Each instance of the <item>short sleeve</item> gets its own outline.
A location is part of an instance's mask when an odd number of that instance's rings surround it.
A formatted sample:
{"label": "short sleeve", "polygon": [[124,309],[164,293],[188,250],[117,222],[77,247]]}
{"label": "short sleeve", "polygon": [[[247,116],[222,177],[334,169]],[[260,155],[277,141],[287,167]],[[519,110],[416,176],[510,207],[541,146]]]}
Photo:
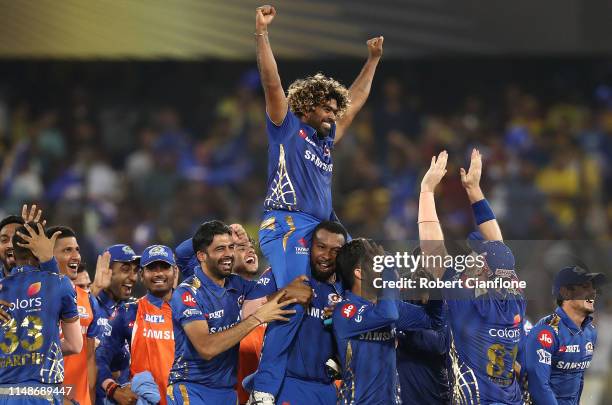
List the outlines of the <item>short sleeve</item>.
{"label": "short sleeve", "polygon": [[69,279],[64,276],[59,277],[60,287],[60,316],[62,320],[71,320],[79,316],[77,305],[77,301],[76,292]]}
{"label": "short sleeve", "polygon": [[260,298],[265,297],[274,293],[277,291],[277,288],[273,272],[269,269],[265,271],[255,283],[254,287],[245,295],[245,299],[251,300]]}
{"label": "short sleeve", "polygon": [[290,135],[298,130],[300,123],[299,118],[292,112],[288,109],[287,113],[282,123],[279,126],[272,122],[267,113],[266,114],[266,125],[268,137],[270,143],[282,143],[284,137]]}
{"label": "short sleeve", "polygon": [[196,301],[196,295],[188,287],[179,287],[173,294],[170,302],[171,310],[172,308],[173,319],[181,325],[185,325],[194,321],[206,321],[203,310]]}

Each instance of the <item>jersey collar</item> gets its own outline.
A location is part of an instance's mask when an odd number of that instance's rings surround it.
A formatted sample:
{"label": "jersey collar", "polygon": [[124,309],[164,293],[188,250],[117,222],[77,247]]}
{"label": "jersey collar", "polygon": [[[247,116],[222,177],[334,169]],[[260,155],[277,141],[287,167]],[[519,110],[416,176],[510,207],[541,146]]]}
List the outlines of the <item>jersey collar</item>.
{"label": "jersey collar", "polygon": [[112,299],[104,290],[103,290],[99,292],[98,296],[98,300],[102,306],[108,309],[112,309],[121,303],[117,302]]}
{"label": "jersey collar", "polygon": [[225,284],[223,287],[218,285],[203,272],[201,266],[197,266],[194,270],[195,275],[201,282],[203,287],[212,292],[215,296],[220,297],[224,295],[226,291],[236,290],[232,282],[233,275],[228,276],[225,280]]}
{"label": "jersey collar", "polygon": [[583,330],[591,323],[593,319],[591,316],[587,316],[582,323],[581,327],[579,327],[571,320],[567,314],[561,307],[556,307],[555,313],[560,317],[562,321],[565,325],[571,332],[573,334],[579,333]]}
{"label": "jersey collar", "polygon": [[145,296],[146,300],[158,308],[161,309],[164,303],[166,303],[164,300],[150,293],[147,293]]}

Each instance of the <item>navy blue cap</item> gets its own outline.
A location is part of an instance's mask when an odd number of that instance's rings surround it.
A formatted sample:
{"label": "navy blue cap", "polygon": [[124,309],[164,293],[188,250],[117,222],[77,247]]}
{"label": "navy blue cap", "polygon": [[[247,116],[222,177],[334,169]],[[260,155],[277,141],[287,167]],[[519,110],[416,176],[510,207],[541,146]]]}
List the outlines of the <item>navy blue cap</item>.
{"label": "navy blue cap", "polygon": [[169,264],[172,266],[176,265],[173,251],[169,247],[162,245],[153,245],[146,248],[142,254],[140,261],[140,266],[144,267],[152,263],[157,261],[161,261]]}
{"label": "navy blue cap", "polygon": [[111,246],[106,249],[111,255],[111,262],[127,262],[125,263],[136,261],[140,258],[136,255],[134,251],[129,245],[123,244],[117,244]]}
{"label": "navy blue cap", "polygon": [[553,284],[552,291],[554,297],[559,297],[560,288],[573,285],[579,285],[591,282],[594,288],[607,282],[605,275],[601,273],[588,273],[584,268],[577,266],[569,266],[571,267],[566,267],[560,270],[555,277]]}
{"label": "navy blue cap", "polygon": [[492,276],[497,276],[510,278],[515,276],[515,258],[510,248],[501,241],[492,241],[484,240],[483,236],[478,232],[472,232],[468,237],[467,241],[472,250],[478,254],[483,256]]}

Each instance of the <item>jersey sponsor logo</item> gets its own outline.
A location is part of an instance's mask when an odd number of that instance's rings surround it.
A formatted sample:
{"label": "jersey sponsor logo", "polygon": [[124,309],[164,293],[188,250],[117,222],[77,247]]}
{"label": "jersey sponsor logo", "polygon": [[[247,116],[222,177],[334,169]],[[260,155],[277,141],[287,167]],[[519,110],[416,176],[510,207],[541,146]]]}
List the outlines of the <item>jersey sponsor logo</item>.
{"label": "jersey sponsor logo", "polygon": [[589,368],[590,366],[591,361],[589,359],[588,361],[576,362],[572,362],[560,361],[556,364],[556,368],[558,369],[567,370],[584,370]]}
{"label": "jersey sponsor logo", "polygon": [[206,314],[204,314],[205,318],[207,319],[211,318],[216,319],[222,318],[224,314],[224,310],[222,309],[220,310]]}
{"label": "jersey sponsor logo", "polygon": [[24,311],[28,312],[41,311],[42,301],[41,297],[35,297],[37,298],[21,299],[17,298],[15,301],[10,303],[10,308],[13,312],[16,309],[26,310]]}
{"label": "jersey sponsor logo", "polygon": [[198,309],[187,309],[183,311],[183,316],[189,318],[187,317],[196,316],[202,316],[202,312]]}
{"label": "jersey sponsor logo", "polygon": [[333,170],[333,164],[331,163],[326,163],[322,161],[321,160],[316,154],[311,151],[307,149],[308,150],[305,150],[304,158],[309,161],[310,161],[318,168],[331,173]]}
{"label": "jersey sponsor logo", "polygon": [[84,318],[86,319],[90,317],[86,307],[79,305],[77,308],[79,315],[80,318]]}
{"label": "jersey sponsor logo", "polygon": [[298,134],[301,138],[305,139],[307,138],[307,134],[305,130],[304,129],[300,129],[298,133]]}
{"label": "jersey sponsor logo", "polygon": [[551,354],[547,351],[543,349],[538,349],[537,352],[538,356],[538,360],[539,362],[544,364],[551,365]]}
{"label": "jersey sponsor logo", "polygon": [[310,316],[319,319],[324,319],[324,310],[319,308],[313,307],[309,307],[307,311],[308,316]]}
{"label": "jersey sponsor logo", "polygon": [[551,348],[553,343],[553,337],[550,331],[546,330],[542,330],[538,335],[537,339],[540,344],[545,347],[547,348]]}
{"label": "jersey sponsor logo", "polygon": [[145,312],[144,319],[146,322],[155,323],[164,323],[165,321],[164,316],[162,315],[158,315],[146,314]]}
{"label": "jersey sponsor logo", "polygon": [[359,340],[378,341],[387,341],[395,338],[396,334],[394,329],[384,331],[370,331],[359,335]]}
{"label": "jersey sponsor logo", "polygon": [[39,293],[41,288],[41,282],[35,282],[37,283],[33,283],[28,287],[27,292],[27,296],[30,297],[31,297]]}
{"label": "jersey sponsor logo", "polygon": [[303,237],[298,240],[298,244],[301,246],[295,246],[295,253],[297,254],[304,255],[308,255],[309,253],[309,248],[306,240]]}
{"label": "jersey sponsor logo", "polygon": [[493,337],[498,337],[510,339],[516,339],[520,338],[520,328],[510,328],[496,329],[492,328],[490,329],[489,330],[489,335]]}
{"label": "jersey sponsor logo", "polygon": [[158,340],[174,340],[174,335],[172,330],[157,330],[145,328],[143,328],[143,331],[142,336],[146,338]]}
{"label": "jersey sponsor logo", "polygon": [[579,345],[566,345],[568,346],[563,345],[565,346],[560,346],[559,351],[560,352],[572,353],[576,353],[580,352],[580,348]]}
{"label": "jersey sponsor logo", "polygon": [[344,318],[349,319],[353,317],[355,315],[356,311],[356,306],[353,304],[348,303],[350,304],[345,304],[342,308],[341,313]]}
{"label": "jersey sponsor logo", "polygon": [[594,350],[593,343],[591,342],[587,342],[585,346],[586,354],[592,354]]}
{"label": "jersey sponsor logo", "polygon": [[181,297],[183,303],[187,306],[191,307],[195,307],[196,305],[196,301],[192,294],[189,292],[187,291],[183,293]]}
{"label": "jersey sponsor logo", "polygon": [[522,319],[520,314],[516,314],[513,319],[513,327],[515,328],[519,326],[521,322]]}
{"label": "jersey sponsor logo", "polygon": [[212,334],[221,332],[229,329],[235,326],[238,322],[238,321],[228,325],[217,327],[210,327],[209,329],[209,333]]}
{"label": "jersey sponsor logo", "polygon": [[263,276],[257,280],[257,284],[264,285],[262,286],[267,286],[270,282],[271,281],[269,277],[263,277]]}

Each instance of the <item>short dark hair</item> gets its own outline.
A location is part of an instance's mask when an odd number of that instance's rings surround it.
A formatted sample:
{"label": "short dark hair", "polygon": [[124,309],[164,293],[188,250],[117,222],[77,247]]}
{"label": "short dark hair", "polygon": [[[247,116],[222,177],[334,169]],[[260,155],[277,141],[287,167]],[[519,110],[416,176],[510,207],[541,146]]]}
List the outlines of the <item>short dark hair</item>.
{"label": "short dark hair", "polygon": [[[27,243],[23,238],[18,235],[20,233],[25,235],[32,236],[24,225],[22,225],[17,228],[15,233],[13,236],[12,241],[14,252],[15,259],[27,259],[33,257],[35,257],[31,251],[31,250],[25,247],[19,246],[19,244]],[[29,222],[28,224],[37,235],[37,224],[33,222]]]}
{"label": "short dark hair", "polygon": [[223,222],[217,220],[213,220],[204,223],[200,225],[192,239],[193,248],[196,253],[199,251],[205,251],[209,247],[213,240],[216,235],[230,234],[231,237],[232,233],[231,228]]}
{"label": "short dark hair", "polygon": [[556,301],[556,303],[558,307],[562,307],[562,305],[564,301],[563,299],[557,298]]}
{"label": "short dark hair", "polygon": [[49,239],[54,234],[59,231],[61,233],[60,234],[57,239],[61,239],[69,237],[75,237],[76,239],[76,234],[74,230],[72,228],[65,226],[60,226],[55,226],[51,227],[46,230],[46,235]]}
{"label": "short dark hair", "polygon": [[355,282],[354,269],[360,267],[363,260],[364,260],[366,253],[365,246],[362,239],[354,239],[341,247],[336,258],[336,271],[341,277],[343,286],[345,290],[351,290]]}
{"label": "short dark hair", "polygon": [[7,225],[12,224],[16,224],[23,225],[25,222],[23,218],[19,216],[15,215],[9,215],[1,220],[0,223],[0,231]]}
{"label": "short dark hair", "polygon": [[341,223],[335,221],[326,221],[322,221],[314,228],[312,236],[316,236],[317,232],[322,229],[335,234],[340,234],[344,236],[345,242],[348,238],[348,234],[346,230]]}
{"label": "short dark hair", "polygon": [[80,273],[85,272],[87,271],[86,267],[86,263],[81,261],[77,269],[77,274]]}

